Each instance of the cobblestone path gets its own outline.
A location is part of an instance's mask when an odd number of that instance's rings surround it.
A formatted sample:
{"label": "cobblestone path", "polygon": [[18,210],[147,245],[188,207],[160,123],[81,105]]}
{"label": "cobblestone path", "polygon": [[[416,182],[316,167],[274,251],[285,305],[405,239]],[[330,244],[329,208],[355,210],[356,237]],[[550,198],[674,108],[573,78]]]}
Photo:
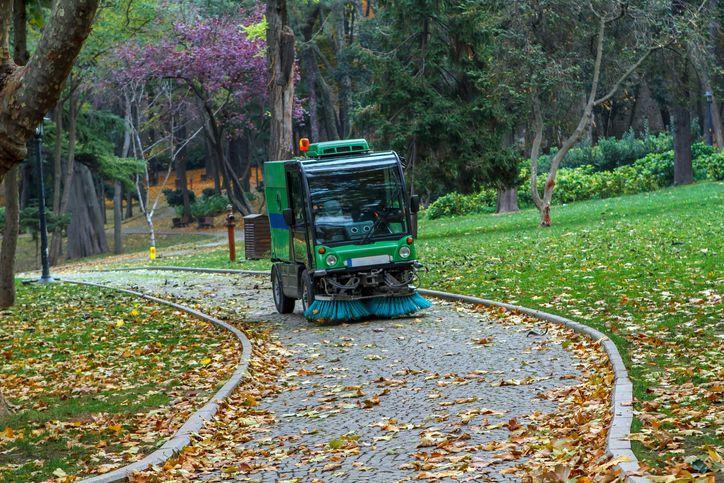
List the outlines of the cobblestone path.
{"label": "cobblestone path", "polygon": [[220,304],[236,304],[246,319],[273,325],[274,332],[289,352],[290,363],[282,377],[283,392],[260,401],[258,409],[272,412],[275,424],[258,430],[248,445],[248,454],[257,455],[251,479],[267,481],[291,479],[334,481],[394,481],[413,478],[427,469],[426,462],[435,461],[435,472],[452,471],[463,461],[477,468],[476,479],[508,482],[499,471],[507,466],[505,461],[490,462],[490,451],[497,441],[507,440],[510,425],[525,424],[525,416],[535,411],[552,412],[552,404],[535,396],[552,388],[568,384],[577,373],[572,357],[558,344],[544,336],[529,336],[530,326],[503,324],[463,305],[435,301],[434,307],[418,317],[321,326],[308,323],[299,313],[283,316],[276,314],[267,278],[178,272],[109,272],[64,276],[116,286],[130,287],[152,294],[162,294]]}

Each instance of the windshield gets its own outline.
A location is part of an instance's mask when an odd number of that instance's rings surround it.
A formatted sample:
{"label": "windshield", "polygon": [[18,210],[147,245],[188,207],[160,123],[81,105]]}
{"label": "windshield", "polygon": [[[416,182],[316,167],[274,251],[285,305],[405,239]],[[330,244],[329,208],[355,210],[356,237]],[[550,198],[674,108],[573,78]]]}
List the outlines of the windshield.
{"label": "windshield", "polygon": [[402,185],[396,163],[382,166],[357,167],[353,169],[342,169],[338,166],[329,169],[312,171],[307,174],[314,220],[316,244],[326,244],[344,242],[364,242],[375,239],[394,238],[407,233]]}

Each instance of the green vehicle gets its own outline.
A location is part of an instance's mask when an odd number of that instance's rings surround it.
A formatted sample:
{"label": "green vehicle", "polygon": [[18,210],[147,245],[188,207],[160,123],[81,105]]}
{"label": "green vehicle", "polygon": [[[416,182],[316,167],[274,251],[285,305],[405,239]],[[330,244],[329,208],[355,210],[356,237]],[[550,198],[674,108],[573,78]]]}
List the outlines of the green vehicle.
{"label": "green vehicle", "polygon": [[394,151],[373,153],[365,139],[357,139],[309,144],[308,139],[301,139],[300,150],[306,153],[306,157],[284,161],[269,161],[264,164],[264,177],[267,208],[271,232],[272,281],[274,301],[279,313],[292,313],[297,299],[301,301],[307,319],[341,320],[356,319],[370,316],[389,317],[405,315],[430,306],[429,302],[416,293],[414,282],[419,268],[411,226],[411,215],[419,210],[419,199],[415,196],[410,197],[406,191],[401,159]]}

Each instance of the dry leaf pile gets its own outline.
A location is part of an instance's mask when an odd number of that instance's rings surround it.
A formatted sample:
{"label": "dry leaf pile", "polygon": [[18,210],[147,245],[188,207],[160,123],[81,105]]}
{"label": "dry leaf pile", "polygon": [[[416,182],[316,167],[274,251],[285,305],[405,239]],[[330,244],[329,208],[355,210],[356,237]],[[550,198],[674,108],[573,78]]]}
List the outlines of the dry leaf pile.
{"label": "dry leaf pile", "polygon": [[181,312],[110,291],[60,284],[45,287],[20,287],[18,303],[10,311],[0,312],[0,385],[5,396],[14,407],[14,414],[0,420],[0,480],[24,479],[37,480],[106,472],[140,458],[154,449],[179,428],[192,412],[205,403],[219,384],[227,379],[239,360],[239,344],[231,335]]}

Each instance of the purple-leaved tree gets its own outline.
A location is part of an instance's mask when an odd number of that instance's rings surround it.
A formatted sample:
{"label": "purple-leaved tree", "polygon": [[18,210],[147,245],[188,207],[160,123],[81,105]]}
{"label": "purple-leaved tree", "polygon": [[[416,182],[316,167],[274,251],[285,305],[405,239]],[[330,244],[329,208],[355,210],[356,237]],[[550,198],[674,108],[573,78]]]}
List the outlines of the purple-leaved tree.
{"label": "purple-leaved tree", "polygon": [[[254,211],[241,181],[247,173],[238,173],[225,146],[229,139],[241,131],[261,131],[266,124],[267,78],[265,53],[266,44],[260,32],[264,16],[260,10],[249,12],[242,9],[237,14],[211,18],[196,18],[191,21],[177,22],[167,38],[155,44],[147,45],[128,43],[119,48],[116,53],[118,65],[113,80],[122,86],[130,83],[174,80],[180,87],[192,91],[195,105],[203,123],[204,132],[211,146],[215,162],[223,176],[229,198],[235,209],[245,215]],[[295,112],[298,117],[302,111],[297,101]]]}

